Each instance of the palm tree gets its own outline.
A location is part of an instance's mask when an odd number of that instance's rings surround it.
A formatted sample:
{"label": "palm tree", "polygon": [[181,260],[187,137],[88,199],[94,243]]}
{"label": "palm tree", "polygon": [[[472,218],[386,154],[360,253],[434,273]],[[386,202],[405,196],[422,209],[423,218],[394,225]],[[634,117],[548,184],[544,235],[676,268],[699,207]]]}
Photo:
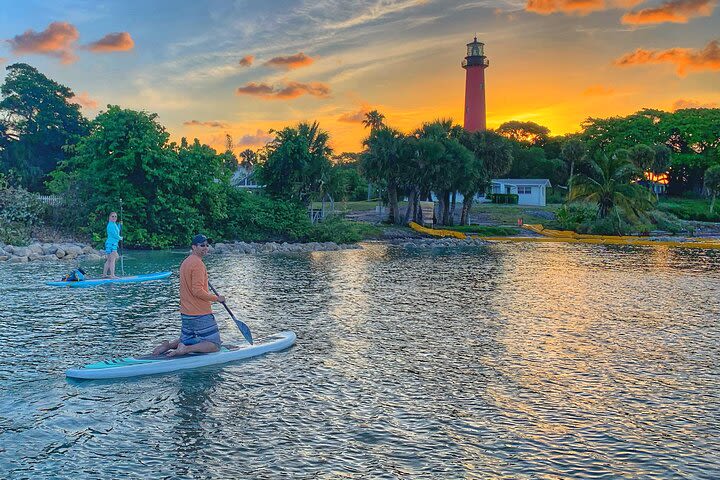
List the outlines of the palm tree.
{"label": "palm tree", "polygon": [[244,149],[239,155],[241,159],[240,165],[249,171],[253,166],[256,160],[257,154],[253,150],[249,149]]}
{"label": "palm tree", "polygon": [[568,179],[568,187],[572,187],[572,181],[574,174],[575,165],[581,163],[586,157],[587,150],[584,142],[576,138],[571,138],[564,143],[561,148],[561,156],[570,166],[570,171]]}
{"label": "palm tree", "polygon": [[361,166],[366,178],[373,182],[387,181],[387,185],[390,210],[390,223],[397,223],[401,221],[398,209],[398,191],[401,181],[401,177],[404,170],[403,165],[407,159],[408,151],[406,139],[399,131],[390,128],[372,129],[370,135],[364,142],[365,150],[361,156]]}
{"label": "palm tree", "polygon": [[369,127],[373,130],[379,129],[385,126],[383,122],[385,116],[376,110],[372,110],[366,114],[366,118],[362,122],[365,127]]}
{"label": "palm tree", "polygon": [[646,196],[643,188],[633,182],[643,174],[626,157],[614,155],[610,157],[603,155],[598,159],[589,161],[589,175],[578,174],[572,180],[572,187],[568,197],[569,201],[580,200],[598,203],[598,216],[603,219],[607,217],[612,210],[617,207],[622,209],[629,215],[635,216],[639,213],[646,210],[652,205],[652,201]]}

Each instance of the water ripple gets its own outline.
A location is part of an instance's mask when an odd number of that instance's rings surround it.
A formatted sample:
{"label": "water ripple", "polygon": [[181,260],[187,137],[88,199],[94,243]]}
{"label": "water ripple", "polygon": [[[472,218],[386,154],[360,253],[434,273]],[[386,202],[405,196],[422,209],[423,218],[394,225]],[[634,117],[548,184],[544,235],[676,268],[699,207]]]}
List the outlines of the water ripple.
{"label": "water ripple", "polygon": [[[101,358],[136,354],[178,333],[177,274],[166,281],[101,288],[61,290],[44,287],[43,281],[63,275],[67,264],[0,265],[0,399],[0,475],[4,478],[289,478],[717,478],[720,474],[720,366],[720,257],[714,252],[621,246],[498,243],[492,246],[416,251],[370,243],[362,250],[302,254],[208,257],[208,269],[216,287],[258,336],[288,329],[296,331],[299,341],[293,349],[242,363],[132,380],[69,382],[63,370]],[[130,252],[124,267],[132,273],[177,269],[186,252]],[[219,309],[215,309],[225,341],[241,341],[232,321]]]}

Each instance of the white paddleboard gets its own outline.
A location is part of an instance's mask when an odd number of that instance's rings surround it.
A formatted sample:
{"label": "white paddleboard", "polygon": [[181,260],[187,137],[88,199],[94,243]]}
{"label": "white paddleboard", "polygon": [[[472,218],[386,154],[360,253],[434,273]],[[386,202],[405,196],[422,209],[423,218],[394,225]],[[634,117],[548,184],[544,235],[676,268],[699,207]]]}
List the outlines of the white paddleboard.
{"label": "white paddleboard", "polygon": [[283,350],[293,345],[296,339],[295,333],[291,331],[286,331],[273,335],[255,340],[253,345],[249,344],[237,347],[222,347],[220,351],[206,354],[191,354],[179,357],[155,356],[150,355],[107,360],[87,365],[77,369],[70,369],[66,371],[66,376],[70,378],[83,379],[104,379],[121,378],[157,374],[196,368],[211,365],[215,365],[258,356],[270,352],[275,352]]}

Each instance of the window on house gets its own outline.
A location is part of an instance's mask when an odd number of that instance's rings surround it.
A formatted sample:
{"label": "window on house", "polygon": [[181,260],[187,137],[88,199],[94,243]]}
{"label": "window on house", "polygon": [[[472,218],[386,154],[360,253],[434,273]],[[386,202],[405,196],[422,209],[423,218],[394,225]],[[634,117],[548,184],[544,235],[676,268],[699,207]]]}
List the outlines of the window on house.
{"label": "window on house", "polygon": [[527,186],[519,186],[517,187],[518,191],[518,194],[531,194],[531,188],[533,187]]}

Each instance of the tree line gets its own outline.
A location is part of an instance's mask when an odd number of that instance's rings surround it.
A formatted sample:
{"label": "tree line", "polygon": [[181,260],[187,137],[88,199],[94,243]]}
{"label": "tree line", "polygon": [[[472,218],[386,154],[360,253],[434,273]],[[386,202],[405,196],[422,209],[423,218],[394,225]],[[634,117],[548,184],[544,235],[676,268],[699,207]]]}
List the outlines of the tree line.
{"label": "tree line", "polygon": [[[720,109],[686,109],[669,112],[647,109],[624,117],[588,118],[574,135],[552,136],[548,128],[533,122],[508,121],[494,130],[471,133],[447,119],[430,120],[407,134],[387,125],[380,111],[369,112],[363,121],[369,132],[359,153],[335,153],[330,146],[330,135],[315,122],[302,123],[272,132],[275,138],[257,152],[246,148],[237,157],[229,135],[225,151],[220,153],[196,140],[173,142],[155,114],[109,106],[91,122],[82,115],[70,89],[46,77],[31,65],[19,63],[7,66],[7,75],[0,91],[0,170],[10,181],[30,191],[61,193],[78,207],[69,211],[67,224],[94,225],[121,197],[137,226],[135,242],[139,245],[169,245],[199,229],[214,231],[221,237],[231,237],[248,218],[233,218],[239,204],[259,201],[229,187],[229,179],[239,164],[254,173],[264,192],[268,209],[281,213],[294,204],[296,209],[330,195],[337,200],[359,200],[365,197],[369,181],[388,203],[391,221],[399,224],[420,218],[419,202],[432,197],[438,200],[437,222],[450,226],[459,212],[460,224],[466,224],[475,194],[486,192],[492,178],[547,178],[554,185],[550,200],[585,199],[598,202],[598,214],[604,218],[617,204],[639,212],[651,200],[654,184],[663,173],[668,175],[667,191],[673,195],[720,191],[720,153]],[[271,214],[279,229],[290,227]],[[404,211],[399,210],[402,199],[407,201]]]}

